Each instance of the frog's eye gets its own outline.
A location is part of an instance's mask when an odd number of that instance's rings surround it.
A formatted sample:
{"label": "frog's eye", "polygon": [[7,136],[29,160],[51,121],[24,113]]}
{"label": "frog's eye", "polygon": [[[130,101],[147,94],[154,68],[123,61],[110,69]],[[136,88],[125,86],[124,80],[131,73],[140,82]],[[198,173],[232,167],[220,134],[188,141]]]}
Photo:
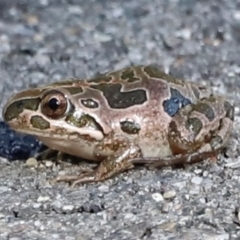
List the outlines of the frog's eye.
{"label": "frog's eye", "polygon": [[65,114],[68,108],[68,104],[69,104],[67,99],[62,92],[56,91],[50,91],[45,94],[42,99],[41,109],[43,114],[48,117],[53,119],[57,119],[63,117]]}

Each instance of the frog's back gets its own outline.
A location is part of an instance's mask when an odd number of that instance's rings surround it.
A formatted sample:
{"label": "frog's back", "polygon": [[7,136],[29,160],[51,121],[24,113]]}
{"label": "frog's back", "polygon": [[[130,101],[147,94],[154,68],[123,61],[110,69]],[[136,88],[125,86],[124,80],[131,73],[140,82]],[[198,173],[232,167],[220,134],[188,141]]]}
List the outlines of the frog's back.
{"label": "frog's back", "polygon": [[[135,140],[142,150],[144,156],[148,156],[152,155],[157,156],[166,156],[171,154],[167,139],[168,127],[174,115],[183,107],[192,103],[196,103],[199,98],[210,95],[207,89],[192,83],[179,80],[161,71],[157,67],[151,66],[134,66],[118,71],[110,72],[87,81],[88,85],[88,92],[90,88],[96,90],[101,95],[96,95],[96,100],[101,101],[100,107],[95,115],[95,119],[101,120],[101,126],[109,126],[111,130],[116,134],[124,135]],[[97,93],[91,91],[93,96]]]}
{"label": "frog's back", "polygon": [[[165,91],[172,89],[177,89],[183,93],[186,97],[190,98],[194,101],[195,98],[200,99],[198,98],[207,97],[210,95],[208,89],[195,83],[187,82],[175,78],[167,74],[160,70],[157,66],[151,65],[140,65],[138,66],[127,67],[123,69],[100,74],[95,77],[87,79],[82,79],[74,78],[63,81],[50,84],[45,88],[55,88],[59,86],[62,88],[65,88],[73,94],[81,93],[86,92],[90,89],[96,89],[102,91],[103,93],[114,94],[117,89],[120,92],[132,91],[138,89],[143,89],[148,95],[150,99],[153,93],[155,99],[155,94],[158,94],[162,100]],[[160,91],[156,91],[160,88]]]}
{"label": "frog's back", "polygon": [[[200,98],[210,96],[208,89],[193,83],[177,79],[165,73],[155,66],[150,65],[148,66],[141,65],[139,66],[128,67],[121,70],[109,72],[90,79],[74,79],[51,84],[46,88],[52,88],[56,89],[58,86],[67,90],[76,101],[79,106],[77,107],[84,109],[102,121],[115,126],[121,119],[135,117],[139,119],[144,119],[148,122],[148,118],[154,119],[154,113],[156,113],[160,119],[159,120],[169,118],[167,122],[177,113],[179,109],[189,104],[194,103]],[[93,108],[93,105],[98,106]]]}
{"label": "frog's back", "polygon": [[[126,68],[118,71],[109,72],[88,80],[84,80],[81,84],[86,90],[84,91],[91,93],[93,97],[92,89],[96,90],[103,95],[102,99],[106,101],[105,110],[108,105],[108,111],[114,110],[126,112],[131,109],[131,112],[141,109],[145,110],[146,106],[151,105],[149,106],[161,105],[166,100],[170,98],[174,99],[177,98],[182,98],[185,96],[191,100],[189,101],[194,101],[196,97],[194,93],[195,88],[190,91],[191,85],[187,85],[184,81],[178,80],[171,76],[161,71],[156,66],[145,66],[141,65]],[[99,95],[97,99],[100,99]]]}
{"label": "frog's back", "polygon": [[[112,89],[117,89],[121,92],[127,92],[142,89],[146,92],[148,96],[148,100],[151,100],[152,96],[155,100],[157,94],[160,99],[160,103],[164,98],[166,94],[169,95],[176,93],[176,91],[183,95],[187,98],[192,102],[193,102],[204,97],[209,97],[211,93],[208,88],[193,82],[186,81],[174,78],[174,77],[160,70],[159,67],[152,65],[139,65],[125,68],[121,70],[114,71],[99,75],[96,77],[83,81],[81,84],[95,89],[101,90],[105,93],[106,92],[113,93]],[[136,97],[139,97],[138,93]]]}

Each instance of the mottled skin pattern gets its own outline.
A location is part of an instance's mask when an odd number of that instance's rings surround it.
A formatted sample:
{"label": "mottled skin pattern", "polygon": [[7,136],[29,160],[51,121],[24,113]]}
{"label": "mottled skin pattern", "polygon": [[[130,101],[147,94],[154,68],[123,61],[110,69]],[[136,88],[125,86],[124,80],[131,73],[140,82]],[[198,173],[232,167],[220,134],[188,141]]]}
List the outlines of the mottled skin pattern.
{"label": "mottled skin pattern", "polygon": [[209,89],[194,83],[177,80],[152,66],[136,66],[117,71],[104,74],[92,79],[86,80],[75,79],[21,92],[12,97],[5,106],[3,116],[10,126],[17,131],[31,134],[36,136],[51,149],[100,162],[99,166],[96,170],[76,176],[65,176],[57,178],[57,181],[71,181],[75,184],[96,181],[102,181],[120,172],[133,168],[135,163],[149,163],[159,166],[198,161],[217,153],[225,144],[232,129],[233,121],[233,106],[222,97],[212,95]]}

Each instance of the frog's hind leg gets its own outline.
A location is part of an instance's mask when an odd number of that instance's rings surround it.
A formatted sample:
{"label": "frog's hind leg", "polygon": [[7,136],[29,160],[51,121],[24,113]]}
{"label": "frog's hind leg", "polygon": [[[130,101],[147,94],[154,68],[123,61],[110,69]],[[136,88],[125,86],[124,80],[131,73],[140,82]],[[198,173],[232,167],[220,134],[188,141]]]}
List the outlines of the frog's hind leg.
{"label": "frog's hind leg", "polygon": [[232,130],[233,124],[233,117],[234,113],[233,106],[222,97],[217,97],[211,96],[211,97],[200,100],[196,104],[184,107],[173,118],[169,126],[169,133],[168,137],[171,148],[174,153],[191,152],[202,149],[206,152],[211,151],[216,151],[223,147],[226,143]]}
{"label": "frog's hind leg", "polygon": [[146,163],[158,167],[175,165],[187,163],[195,163],[216,155],[225,145],[231,133],[233,125],[233,114],[234,116],[233,106],[224,99],[225,98],[212,96],[201,100],[196,105],[187,106],[179,111],[172,120],[169,127],[169,133],[168,137],[170,146],[173,152],[172,156],[160,158],[136,159],[132,163]]}
{"label": "frog's hind leg", "polygon": [[94,182],[103,181],[107,179],[124,171],[134,168],[134,166],[132,163],[132,159],[136,158],[141,156],[141,152],[138,146],[125,144],[127,145],[122,144],[118,144],[119,148],[114,153],[110,155],[100,162],[98,166],[95,170],[84,173],[79,174],[81,175],[75,176],[60,176],[56,178],[53,182],[57,182],[64,181],[71,182],[73,187],[78,184],[90,182]]}

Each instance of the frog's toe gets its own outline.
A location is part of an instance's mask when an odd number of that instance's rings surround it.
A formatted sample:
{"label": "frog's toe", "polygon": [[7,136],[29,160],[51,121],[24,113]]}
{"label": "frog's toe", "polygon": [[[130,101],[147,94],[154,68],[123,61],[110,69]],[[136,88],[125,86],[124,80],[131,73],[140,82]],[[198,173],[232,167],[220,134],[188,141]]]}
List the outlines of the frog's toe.
{"label": "frog's toe", "polygon": [[73,188],[77,185],[85,183],[94,182],[96,181],[95,176],[91,174],[92,175],[88,174],[84,174],[82,175],[81,175],[76,179],[73,181],[71,181],[71,187]]}
{"label": "frog's toe", "polygon": [[95,173],[94,175],[93,171],[87,170],[85,171],[84,171],[79,175],[70,175],[58,176],[51,181],[54,184],[58,182],[69,182],[71,186],[71,187],[75,187],[75,186],[80,184],[83,183],[98,181],[96,179]]}
{"label": "frog's toe", "polygon": [[80,176],[72,175],[66,175],[62,176],[58,176],[55,178],[51,180],[52,185],[53,184],[56,184],[58,182],[68,182],[70,183],[78,179],[79,177]]}

